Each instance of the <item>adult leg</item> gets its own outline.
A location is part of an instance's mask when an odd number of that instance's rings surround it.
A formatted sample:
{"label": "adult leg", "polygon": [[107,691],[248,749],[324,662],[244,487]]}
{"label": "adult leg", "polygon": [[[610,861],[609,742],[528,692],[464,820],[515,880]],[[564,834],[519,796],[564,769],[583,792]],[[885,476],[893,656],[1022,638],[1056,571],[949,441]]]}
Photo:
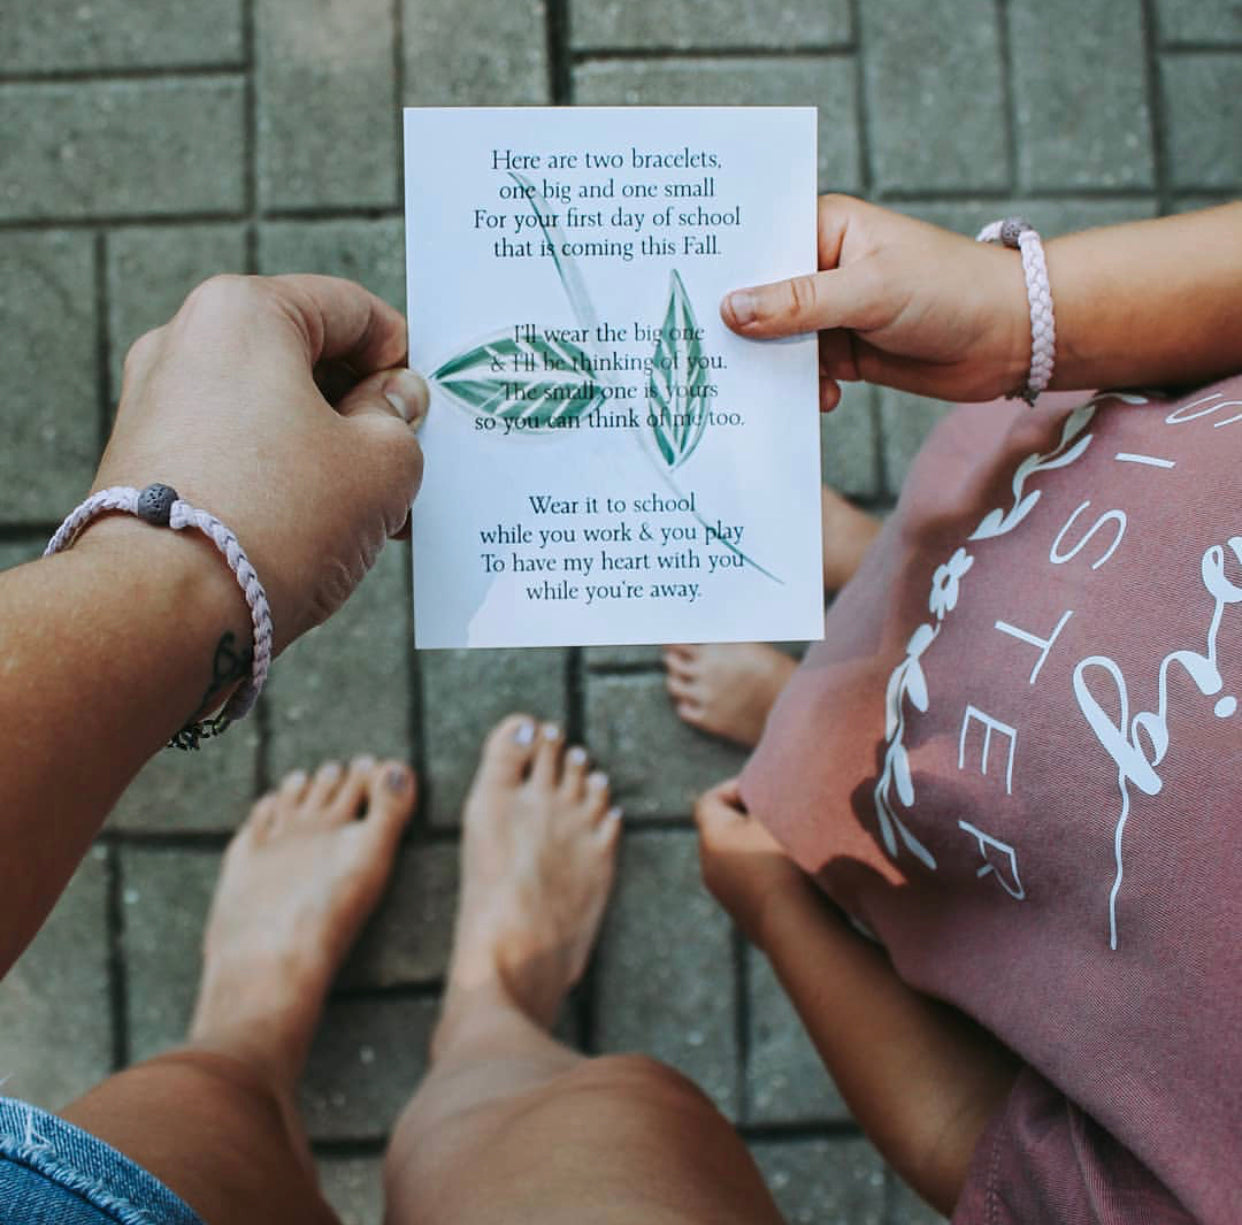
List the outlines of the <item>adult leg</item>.
{"label": "adult leg", "polygon": [[[769,645],[761,643],[721,643],[696,645],[682,644],[665,647],[664,656],[668,689],[678,715],[695,728],[753,749],[759,742],[770,710],[796,666],[793,658]],[[875,517],[857,508],[826,486],[821,488],[823,582],[826,593],[838,590],[853,576],[881,525]]]}
{"label": "adult leg", "polygon": [[552,1038],[550,1032],[567,992],[584,968],[610,891],[620,824],[602,775],[589,773],[583,750],[564,751],[559,732],[517,717],[502,722],[489,739],[464,815],[462,895],[443,1011],[434,1039],[430,1071],[399,1122],[385,1163],[390,1225],[459,1225],[500,1220],[513,1223],[704,1222],[761,1225],[781,1220],[745,1147],[724,1118],[696,1088],[674,1071],[641,1056],[584,1057]]}
{"label": "adult leg", "polygon": [[186,1046],[117,1074],[70,1106],[62,1116],[130,1157],[175,1191],[211,1225],[334,1222],[335,1216],[320,1195],[309,1147],[295,1104],[295,1091],[332,977],[388,879],[398,841],[414,804],[414,779],[407,767],[360,757],[346,769],[329,762],[311,780],[300,770],[257,804],[227,850],[205,937],[203,972],[195,1015]]}

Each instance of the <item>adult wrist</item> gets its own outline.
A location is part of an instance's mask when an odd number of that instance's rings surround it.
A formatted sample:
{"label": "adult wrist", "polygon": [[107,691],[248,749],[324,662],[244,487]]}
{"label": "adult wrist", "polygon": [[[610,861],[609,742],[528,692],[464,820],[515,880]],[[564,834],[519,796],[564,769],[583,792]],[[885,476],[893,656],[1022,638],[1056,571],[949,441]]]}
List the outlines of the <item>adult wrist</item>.
{"label": "adult wrist", "polygon": [[[57,563],[82,565],[110,576],[114,585],[128,592],[137,614],[170,626],[169,641],[192,662],[194,674],[203,680],[194,699],[202,697],[215,652],[230,633],[241,650],[248,650],[252,634],[250,615],[243,593],[211,543],[195,532],[167,532],[124,514],[105,514],[89,525],[70,549],[54,556]],[[210,711],[222,704],[236,686],[233,682],[212,696]],[[150,625],[152,648],[159,648],[161,624]],[[195,710],[193,706],[179,712],[182,721]]]}

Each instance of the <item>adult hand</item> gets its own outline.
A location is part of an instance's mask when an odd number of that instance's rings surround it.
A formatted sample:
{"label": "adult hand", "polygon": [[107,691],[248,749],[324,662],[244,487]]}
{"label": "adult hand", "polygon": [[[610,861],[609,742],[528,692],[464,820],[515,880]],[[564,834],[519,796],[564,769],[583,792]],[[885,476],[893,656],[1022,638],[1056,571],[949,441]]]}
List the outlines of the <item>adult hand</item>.
{"label": "adult hand", "polygon": [[959,400],[986,400],[1015,392],[1025,384],[1030,358],[1029,314],[1021,261],[1017,252],[982,243],[850,197],[829,194],[819,200],[818,251],[820,272],[730,293],[720,307],[725,323],[744,337],[767,338],[817,331],[820,339],[821,411],[830,411],[840,400],[840,382],[860,379],[926,395]]}
{"label": "adult hand", "polygon": [[697,801],[694,814],[699,834],[700,863],[704,884],[752,943],[764,948],[764,927],[771,905],[813,886],[784,850],[759,822],[747,813],[741,800],[736,779],[730,779],[705,792]]}
{"label": "adult hand", "polygon": [[[401,531],[421,479],[422,455],[414,431],[427,411],[427,387],[415,373],[396,368],[406,355],[406,323],[398,312],[350,281],[318,276],[238,277],[214,277],[192,292],[171,322],[139,338],[128,354],[116,423],[93,487],[168,483],[187,501],[216,515],[238,535],[269,595],[277,650],[337,610],[373,563],[386,539]],[[312,373],[320,362],[342,362],[362,380],[334,409],[321,394]]]}

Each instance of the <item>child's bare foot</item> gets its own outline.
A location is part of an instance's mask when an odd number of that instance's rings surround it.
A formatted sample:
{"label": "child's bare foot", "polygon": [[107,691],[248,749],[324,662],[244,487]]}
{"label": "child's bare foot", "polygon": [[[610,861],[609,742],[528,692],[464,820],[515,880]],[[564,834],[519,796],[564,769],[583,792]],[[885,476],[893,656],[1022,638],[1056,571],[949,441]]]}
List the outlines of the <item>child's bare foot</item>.
{"label": "child's bare foot", "polygon": [[665,647],[666,684],[680,718],[694,728],[751,747],[757,745],[773,703],[796,667],[794,660],[769,645],[752,643],[730,644],[676,645]]}
{"label": "child's bare foot", "polygon": [[855,506],[828,487],[821,486],[821,508],[823,543],[823,580],[825,591],[836,591],[843,588],[858,568],[870,544],[882,526],[878,519]]}
{"label": "child's bare foot", "polygon": [[601,921],[613,879],[621,813],[610,805],[608,781],[602,773],[589,771],[586,751],[577,746],[566,751],[562,734],[554,725],[538,725],[526,716],[510,716],[490,733],[464,810],[461,894],[442,1020],[435,1047],[443,1051],[460,1020],[475,1013],[474,1002],[496,992],[540,1026],[550,1030],[571,987],[583,973]]}
{"label": "child's bare foot", "polygon": [[360,756],[346,767],[334,762],[325,763],[312,778],[297,770],[257,803],[227,849],[204,939],[204,966],[190,1039],[193,1044],[231,1054],[261,1068],[281,1087],[291,1091],[303,1067],[330,983],[364,921],[372,912],[388,879],[400,836],[415,803],[415,779],[407,766]]}

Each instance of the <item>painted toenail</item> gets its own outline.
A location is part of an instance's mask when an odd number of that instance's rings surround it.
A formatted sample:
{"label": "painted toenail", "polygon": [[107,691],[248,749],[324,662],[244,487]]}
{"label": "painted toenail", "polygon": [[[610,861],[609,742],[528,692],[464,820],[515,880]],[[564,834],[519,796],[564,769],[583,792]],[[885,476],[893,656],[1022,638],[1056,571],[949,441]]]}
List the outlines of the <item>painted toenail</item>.
{"label": "painted toenail", "polygon": [[386,784],[390,791],[399,795],[404,794],[408,784],[409,775],[405,770],[399,767],[391,767],[385,777]]}
{"label": "painted toenail", "polygon": [[515,742],[522,746],[530,745],[533,741],[535,734],[535,727],[533,723],[529,721],[523,721],[517,728],[514,735]]}
{"label": "painted toenail", "polygon": [[339,762],[331,761],[320,767],[319,774],[320,778],[326,781],[330,781],[338,778],[341,773],[341,767]]}
{"label": "painted toenail", "polygon": [[552,723],[544,724],[543,731],[543,735],[546,740],[552,741],[557,739],[560,734],[560,729],[556,724]]}
{"label": "painted toenail", "polygon": [[594,788],[602,789],[608,786],[608,776],[604,773],[600,771],[594,771],[588,778],[588,785]]}
{"label": "painted toenail", "polygon": [[308,778],[307,774],[304,770],[298,769],[291,772],[286,776],[285,784],[292,788],[296,788],[304,786]]}
{"label": "painted toenail", "polygon": [[588,755],[586,750],[580,746],[574,746],[568,750],[567,756],[567,760],[574,765],[581,765],[585,763]]}
{"label": "painted toenail", "polygon": [[368,771],[374,768],[376,764],[376,760],[374,756],[369,754],[364,754],[355,757],[352,761],[352,765],[355,770],[362,772]]}
{"label": "painted toenail", "polygon": [[615,822],[620,822],[623,817],[623,810],[619,807],[611,807],[605,817],[610,821]]}

